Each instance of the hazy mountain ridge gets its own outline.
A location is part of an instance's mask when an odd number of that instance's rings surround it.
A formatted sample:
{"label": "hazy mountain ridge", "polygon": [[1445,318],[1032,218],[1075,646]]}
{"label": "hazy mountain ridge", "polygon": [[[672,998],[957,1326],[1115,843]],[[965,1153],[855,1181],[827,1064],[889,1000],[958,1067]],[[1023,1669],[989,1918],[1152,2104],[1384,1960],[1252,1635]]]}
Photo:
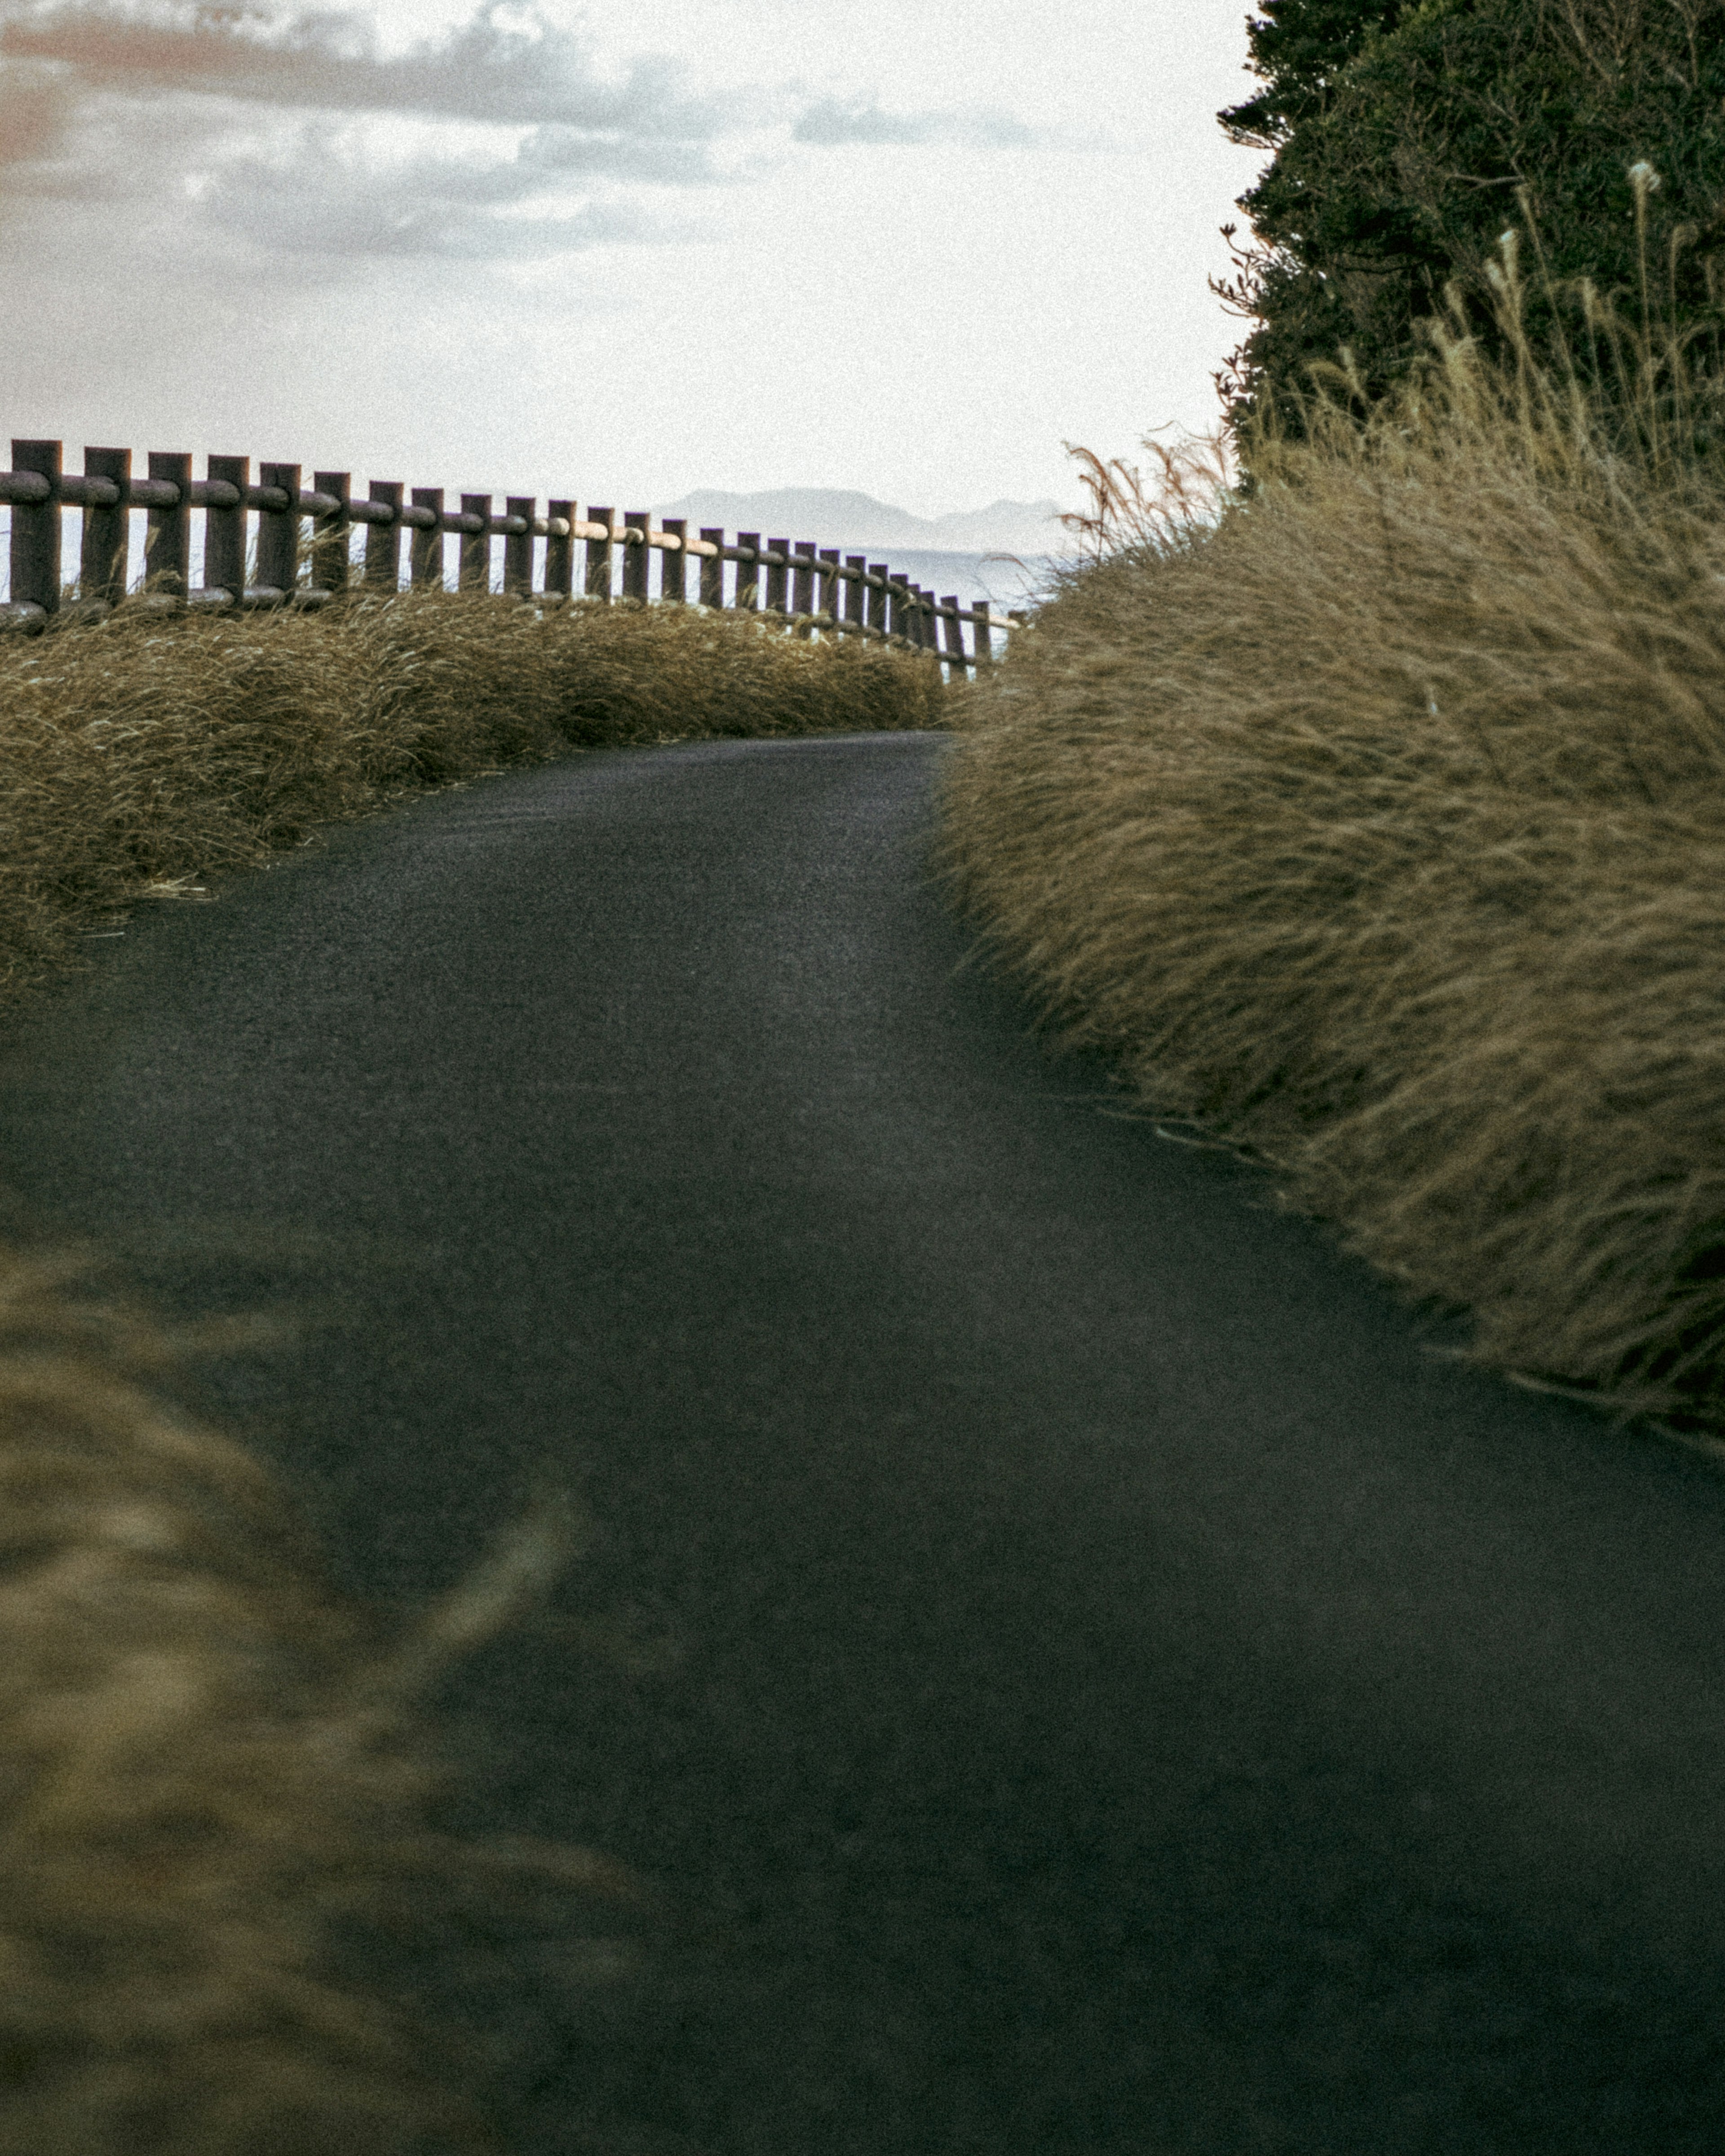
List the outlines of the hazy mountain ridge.
{"label": "hazy mountain ridge", "polygon": [[813,488],[788,488],[744,494],[714,490],[698,490],[654,511],[656,516],[685,517],[692,528],[719,526],[732,533],[742,528],[830,546],[973,554],[994,552],[1041,556],[1065,552],[1068,543],[1055,501],[1019,502],[1002,499],[982,509],[925,520],[859,491]]}

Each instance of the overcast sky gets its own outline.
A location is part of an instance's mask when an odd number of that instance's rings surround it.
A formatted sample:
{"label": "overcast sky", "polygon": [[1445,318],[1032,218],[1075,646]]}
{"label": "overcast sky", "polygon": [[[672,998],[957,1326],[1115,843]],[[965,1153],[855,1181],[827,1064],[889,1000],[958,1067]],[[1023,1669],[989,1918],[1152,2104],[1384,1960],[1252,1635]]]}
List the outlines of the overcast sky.
{"label": "overcast sky", "polygon": [[1214,424],[1213,370],[1241,334],[1205,285],[1228,261],[1219,232],[1260,161],[1224,141],[1214,113],[1247,94],[1244,0],[655,0],[650,7],[384,0],[346,8],[141,0],[0,0],[0,434],[64,437],[73,470],[86,442],[279,459],[418,484],[657,505],[696,488],[855,487],[925,516],[1009,499],[1077,499],[1064,440],[1128,453],[1147,430]]}

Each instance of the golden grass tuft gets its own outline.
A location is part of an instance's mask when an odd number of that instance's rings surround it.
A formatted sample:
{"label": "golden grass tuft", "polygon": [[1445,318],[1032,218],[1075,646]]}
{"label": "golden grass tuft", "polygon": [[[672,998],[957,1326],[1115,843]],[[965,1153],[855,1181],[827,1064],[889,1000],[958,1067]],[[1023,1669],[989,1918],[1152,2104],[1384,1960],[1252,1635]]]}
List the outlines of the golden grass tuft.
{"label": "golden grass tuft", "polygon": [[208,876],[262,864],[319,824],[367,815],[402,795],[583,749],[714,736],[757,737],[932,726],[941,723],[939,665],[927,655],[846,639],[797,639],[748,617],[690,608],[586,604],[547,608],[498,597],[403,593],[386,599],[356,596],[321,613],[168,617],[123,607],[105,623],[0,642],[0,1000],[76,963],[78,931],[145,896],[182,891]]}
{"label": "golden grass tuft", "polygon": [[[1725,1423],[1725,482],[1671,420],[1639,444],[1566,382],[1440,336],[1434,367],[1389,404],[1363,416],[1346,392],[1314,398],[1304,442],[1252,444],[1250,494],[1204,493],[1199,461],[1172,459],[1173,495],[1091,458],[1097,558],[1067,578],[994,678],[953,706],[936,868],[1063,1040],[1108,1046],[1142,1104],[1268,1163],[1289,1203],[1337,1224],[1349,1247],[1435,1306],[1471,1314],[1471,1357],[1488,1367],[1706,1433]],[[1707,384],[1664,398],[1681,422]]]}
{"label": "golden grass tuft", "polygon": [[452,2040],[354,1974],[340,1943],[354,1926],[410,1934],[429,1911],[459,1910],[464,1894],[490,1906],[513,1885],[581,1895],[617,1914],[639,1892],[617,1868],[584,1850],[506,1841],[465,1844],[429,1829],[426,1806],[451,1779],[421,1707],[437,1677],[548,1587],[571,1552],[573,1517],[549,1492],[463,1583],[401,1637],[328,1589],[285,1492],[243,1448],[179,1413],[162,1394],[162,1380],[192,1353],[217,1350],[258,1321],[208,1321],[176,1332],[122,1300],[90,1294],[88,1253],[66,1250],[0,1258],[0,2149],[6,2156],[290,2155],[465,2156],[497,2146],[445,2066]]}

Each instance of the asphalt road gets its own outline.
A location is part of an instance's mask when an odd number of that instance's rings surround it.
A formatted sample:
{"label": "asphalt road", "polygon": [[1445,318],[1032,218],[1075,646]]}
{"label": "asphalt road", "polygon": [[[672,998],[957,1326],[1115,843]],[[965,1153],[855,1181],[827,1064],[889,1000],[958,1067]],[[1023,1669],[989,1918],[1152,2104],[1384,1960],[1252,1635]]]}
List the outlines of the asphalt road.
{"label": "asphalt road", "polygon": [[0,1064],[0,1173],[24,1222],[119,1236],[154,1288],[186,1310],[315,1289],[347,1320],[295,1353],[235,1359],[211,1379],[223,1411],[284,1466],[349,1587],[411,1602],[457,1578],[548,1457],[578,1474],[598,1532],[563,1606],[644,1648],[610,1660],[528,1635],[491,1646],[446,1697],[475,1773],[459,1823],[594,1841],[658,1878],[694,1921],[644,1979],[596,2010],[565,2010],[506,1927],[484,2005],[516,2042],[495,2101],[517,2156],[562,2156],[593,2119],[631,2156],[1227,2156],[1702,2151],[1725,2141],[1725,1476],[1709,1461],[1434,1358],[1391,1295],[1235,1166],[1122,1116],[1100,1063],[1049,1055],[922,875],[941,736],[887,735],[599,752],[422,799],[192,906],[144,910],[95,968],[9,1019]]}

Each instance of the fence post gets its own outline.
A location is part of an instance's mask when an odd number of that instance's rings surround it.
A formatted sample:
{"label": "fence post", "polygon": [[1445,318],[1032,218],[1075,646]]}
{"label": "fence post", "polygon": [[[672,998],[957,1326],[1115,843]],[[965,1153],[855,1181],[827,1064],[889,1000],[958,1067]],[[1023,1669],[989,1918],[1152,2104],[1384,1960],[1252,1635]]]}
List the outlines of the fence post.
{"label": "fence post", "polygon": [[[798,565],[793,572],[792,596],[788,611],[797,616],[809,616],[815,611],[814,572],[804,562],[813,561],[818,552],[815,542],[796,542],[793,552],[798,557]],[[805,625],[797,632],[803,637],[813,636],[812,628]]]}
{"label": "fence post", "polygon": [[889,581],[891,585],[888,633],[896,637],[908,638],[910,632],[910,611],[911,604],[907,572],[890,573]]}
{"label": "fence post", "polygon": [[[609,605],[612,596],[612,543],[609,537],[601,540],[588,538],[586,542],[586,566],[585,587],[587,596]],[[604,525],[608,533],[613,528],[614,510],[611,506],[587,506],[586,521]]]}
{"label": "fence post", "polygon": [[[703,606],[721,609],[724,607],[724,562],[721,556],[701,557],[700,576],[700,601]],[[699,536],[706,542],[720,547],[724,544],[723,528],[702,528]]]}
{"label": "fence post", "polygon": [[492,499],[490,495],[465,494],[460,496],[463,516],[477,516],[484,520],[484,528],[478,531],[463,530],[459,536],[458,591],[467,593],[489,591],[491,536],[489,528]]}
{"label": "fence post", "polygon": [[313,484],[316,492],[336,496],[340,506],[335,511],[321,513],[315,519],[311,578],[312,586],[339,594],[346,591],[348,586],[351,480],[351,472],[315,471]]}
{"label": "fence post", "polygon": [[[820,576],[817,584],[816,610],[838,624],[843,615],[843,584],[836,573]],[[840,562],[839,552],[836,549],[821,549],[819,556],[821,562],[835,572]]]}
{"label": "fence post", "polygon": [[183,602],[189,583],[191,454],[184,453],[149,453],[148,475],[151,480],[173,482],[180,490],[180,500],[175,507],[150,506],[144,555],[146,585],[152,581],[159,595]]}
{"label": "fence post", "polygon": [[506,513],[510,518],[521,517],[526,520],[527,529],[524,534],[508,534],[504,542],[504,592],[525,600],[532,597],[533,526],[536,497],[506,497]]}
{"label": "fence post", "polygon": [[[787,565],[783,562],[768,567],[766,610],[778,613],[788,619],[790,612],[790,572]],[[791,552],[790,539],[769,537],[767,542],[768,552],[787,556]]]}
{"label": "fence post", "polygon": [[[547,596],[557,594],[567,599],[572,594],[573,554],[574,540],[567,534],[560,536],[553,532],[547,536],[543,588]],[[578,512],[574,501],[552,500],[547,503],[547,521],[561,520],[571,524],[578,520]]]}
{"label": "fence post", "polygon": [[[754,612],[759,604],[759,564],[757,559],[737,563],[733,606],[739,610]],[[737,542],[739,550],[747,550],[757,556],[761,547],[761,538],[758,533],[738,532]]]}
{"label": "fence post", "polygon": [[[846,588],[844,607],[845,617],[847,623],[860,629],[867,618],[867,606],[870,595],[866,586],[860,581],[853,581]],[[866,557],[863,556],[846,556],[845,567],[863,574],[867,572]]]}
{"label": "fence post", "polygon": [[948,595],[941,599],[942,607],[953,610],[944,619],[947,653],[960,681],[966,680],[966,661],[962,622],[957,619],[958,600],[957,595]]}
{"label": "fence post", "polygon": [[246,490],[249,483],[250,458],[211,455],[207,459],[207,479],[211,482],[224,482],[239,489],[239,504],[233,508],[205,507],[203,583],[206,592],[228,592],[236,609],[244,603],[247,529]]}
{"label": "fence post", "polygon": [[651,527],[650,511],[639,510],[624,511],[623,527],[639,529],[643,536],[639,544],[624,543],[623,563],[623,597],[645,604],[649,598],[649,572],[652,551],[647,542],[647,535]]}
{"label": "fence post", "polygon": [[300,468],[297,464],[264,463],[259,469],[259,485],[285,490],[290,506],[280,511],[259,510],[257,567],[259,587],[280,590],[285,598],[293,593],[298,580],[299,499]]}
{"label": "fence post", "polygon": [[989,602],[984,599],[976,601],[973,610],[978,618],[974,626],[975,662],[978,678],[981,678],[983,670],[993,663]]}
{"label": "fence post", "polygon": [[98,599],[116,606],[125,597],[127,582],[129,546],[128,490],[131,479],[131,453],[130,449],[85,447],[84,462],[85,476],[107,479],[118,486],[119,501],[114,506],[85,506],[80,551],[80,596],[85,599]]}
{"label": "fence post", "polygon": [[411,506],[432,511],[438,521],[430,528],[413,527],[410,546],[410,573],[413,589],[442,592],[445,588],[444,568],[444,493],[443,489],[418,488],[412,490]]}
{"label": "fence post", "polygon": [[[867,588],[867,619],[869,624],[885,636],[890,633],[891,613],[890,593],[884,589],[872,587]],[[870,576],[885,579],[888,574],[888,565],[884,562],[866,564]]]}
{"label": "fence post", "polygon": [[681,603],[686,601],[686,557],[680,543],[686,537],[687,524],[685,519],[665,519],[661,521],[661,529],[680,542],[676,549],[665,549],[661,554],[660,603]]}
{"label": "fence post", "polygon": [[39,606],[50,618],[59,611],[62,516],[59,485],[62,471],[62,444],[58,441],[13,439],[12,470],[39,473],[50,482],[48,499],[38,504],[13,504],[10,551],[11,603]]}
{"label": "fence post", "polygon": [[367,528],[363,578],[366,588],[393,593],[399,588],[401,524],[399,519],[404,490],[402,482],[372,482],[368,485],[368,500],[386,505],[394,512],[394,520],[387,524],[370,523]]}

